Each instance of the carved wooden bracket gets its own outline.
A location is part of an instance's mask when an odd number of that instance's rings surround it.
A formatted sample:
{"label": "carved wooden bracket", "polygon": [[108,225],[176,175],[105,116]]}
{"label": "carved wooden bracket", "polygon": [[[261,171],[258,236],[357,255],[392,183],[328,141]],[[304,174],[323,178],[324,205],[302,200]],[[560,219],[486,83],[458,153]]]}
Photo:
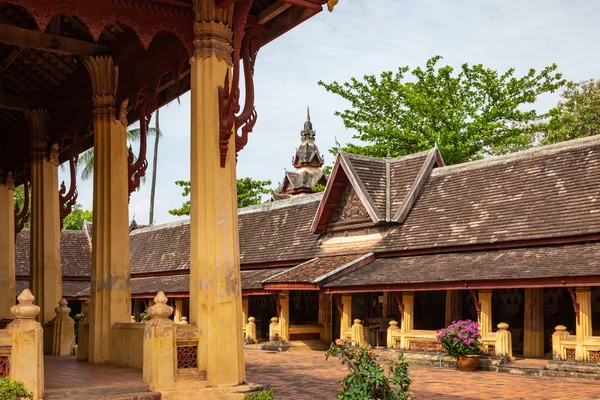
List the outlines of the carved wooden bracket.
{"label": "carved wooden bracket", "polygon": [[[72,212],[72,208],[76,203],[78,196],[76,185],[76,167],[78,159],[78,155],[76,148],[77,132],[75,132],[72,137],[71,149],[69,158],[70,174],[70,185],[68,193],[66,187],[64,180],[62,183],[58,193],[59,197],[59,203],[60,225],[62,231],[64,218]],[[71,139],[68,135],[63,140],[61,144],[61,149],[65,149],[65,141]]]}
{"label": "carved wooden bracket", "polygon": [[280,317],[281,309],[281,305],[279,299],[279,292],[272,292],[270,293],[275,302],[276,307],[277,311],[277,315],[278,319]]}
{"label": "carved wooden bracket", "polygon": [[[151,94],[153,95],[146,96],[140,105],[140,146],[137,158],[134,155],[131,146],[129,147],[128,162],[129,166],[128,173],[129,178],[128,185],[128,189],[129,195],[139,187],[141,179],[145,174],[148,164],[146,157],[147,143],[147,134],[152,114],[158,107],[158,102],[156,93]],[[141,96],[146,93],[143,89],[137,97]]]}
{"label": "carved wooden bracket", "polygon": [[29,173],[29,166],[27,165],[23,168],[22,178],[24,189],[24,201],[22,210],[19,210],[17,206],[15,206],[15,241],[18,234],[24,227],[27,220],[29,219],[30,211],[29,202],[30,204]]}
{"label": "carved wooden bracket", "polygon": [[576,299],[576,295],[574,291],[573,287],[567,287],[567,289],[571,297],[574,310],[576,316],[577,324],[578,326],[580,323],[580,309],[579,304]]}
{"label": "carved wooden bracket", "polygon": [[[221,167],[225,167],[229,140],[235,128],[236,136],[235,144],[236,154],[245,146],[248,140],[248,135],[252,130],[256,122],[257,114],[254,105],[254,84],[253,79],[254,67],[258,51],[264,43],[264,28],[257,25],[247,25],[247,19],[253,0],[240,0],[235,5],[233,20],[233,34],[232,75],[230,83],[229,70],[226,74],[223,86],[218,88],[218,92],[220,127],[219,140],[220,162]],[[243,61],[246,97],[243,110],[240,114],[236,115],[240,110],[239,100],[240,96],[240,60]],[[241,135],[236,134],[241,128]]]}
{"label": "carved wooden bracket", "polygon": [[475,289],[469,289],[471,295],[473,299],[476,310],[479,319],[481,312],[481,302],[479,301],[477,293]]}
{"label": "carved wooden bracket", "polygon": [[333,293],[332,296],[332,297],[339,312],[341,317],[343,314],[343,307],[340,301]]}
{"label": "carved wooden bracket", "polygon": [[400,314],[400,321],[404,320],[403,319],[403,314],[405,309],[403,303],[396,292],[392,292],[393,295],[396,301]]}

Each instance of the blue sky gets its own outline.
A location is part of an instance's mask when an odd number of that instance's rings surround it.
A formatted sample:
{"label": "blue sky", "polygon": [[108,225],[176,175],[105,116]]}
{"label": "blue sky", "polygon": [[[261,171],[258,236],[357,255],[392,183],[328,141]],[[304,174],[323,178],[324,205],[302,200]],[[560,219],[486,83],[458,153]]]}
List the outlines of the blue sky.
{"label": "blue sky", "polygon": [[[351,78],[396,69],[401,66],[422,66],[432,55],[444,56],[443,63],[458,67],[465,62],[472,64],[481,63],[485,66],[503,71],[514,66],[519,74],[525,74],[529,68],[540,69],[555,62],[566,78],[576,81],[598,77],[600,24],[596,23],[600,10],[600,1],[529,0],[525,1],[509,0],[341,0],[332,13],[324,11],[260,50],[255,67],[256,105],[258,120],[247,146],[239,155],[237,171],[239,177],[249,176],[255,179],[272,180],[274,187],[282,180],[285,168],[292,169],[291,160],[299,143],[307,105],[310,106],[313,125],[317,132],[316,143],[325,155],[326,163],[331,164],[334,158],[326,151],[335,145],[335,137],[342,145],[351,140],[353,132],[345,129],[340,118],[333,115],[335,111],[347,108],[347,102],[317,85],[318,80],[343,82]],[[181,104],[173,102],[160,110],[161,128],[164,134],[159,151],[155,224],[181,219],[168,214],[168,210],[180,206],[184,199],[174,181],[189,178],[190,100],[188,94],[181,97]],[[143,224],[148,224],[152,155],[150,151],[147,184],[131,195],[130,216]],[[92,208],[92,180],[78,184],[79,201],[87,210]],[[553,106],[559,99],[558,94],[542,97],[536,107],[543,111]],[[59,178],[68,181],[68,171],[64,170]]]}

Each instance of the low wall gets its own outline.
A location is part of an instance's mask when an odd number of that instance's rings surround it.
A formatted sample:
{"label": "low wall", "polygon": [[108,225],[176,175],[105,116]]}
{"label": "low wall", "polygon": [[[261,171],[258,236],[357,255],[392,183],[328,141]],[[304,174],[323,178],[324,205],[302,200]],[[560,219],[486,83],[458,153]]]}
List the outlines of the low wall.
{"label": "low wall", "polygon": [[310,325],[290,325],[289,330],[290,336],[290,340],[314,340],[323,339],[324,335],[324,330],[323,326],[316,324],[312,324]]}
{"label": "low wall", "polygon": [[111,333],[111,362],[117,365],[125,366],[142,369],[143,363],[144,323],[118,323],[113,325]]}

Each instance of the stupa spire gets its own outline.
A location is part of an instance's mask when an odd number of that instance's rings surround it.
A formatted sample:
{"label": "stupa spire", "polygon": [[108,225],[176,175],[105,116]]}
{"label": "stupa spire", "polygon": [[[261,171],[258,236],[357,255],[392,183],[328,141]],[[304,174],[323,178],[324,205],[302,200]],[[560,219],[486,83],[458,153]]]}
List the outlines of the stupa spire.
{"label": "stupa spire", "polygon": [[315,140],[316,132],[313,128],[310,116],[310,113],[309,106],[307,106],[307,112],[306,121],[305,121],[303,130],[301,132],[301,138],[303,142],[308,141],[313,141]]}

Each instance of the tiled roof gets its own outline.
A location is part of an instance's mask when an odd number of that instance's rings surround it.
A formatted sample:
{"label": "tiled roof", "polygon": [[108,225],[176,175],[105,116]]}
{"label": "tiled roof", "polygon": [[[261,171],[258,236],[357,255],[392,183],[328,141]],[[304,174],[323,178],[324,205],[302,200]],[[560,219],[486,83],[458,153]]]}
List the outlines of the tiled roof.
{"label": "tiled roof", "polygon": [[[63,297],[74,297],[89,296],[90,281],[63,281],[62,284]],[[17,280],[16,282],[17,294],[21,293],[25,288],[30,288],[29,282],[26,280]]]}
{"label": "tiled roof", "polygon": [[241,272],[242,290],[250,290],[263,289],[262,281],[266,280],[274,276],[289,270],[288,266],[283,268],[266,268],[254,270],[242,270]]}
{"label": "tiled roof", "polygon": [[[63,276],[76,277],[89,277],[91,274],[91,248],[90,248],[87,235],[82,231],[71,231],[65,230],[61,232],[61,258],[62,272]],[[17,236],[15,245],[16,267],[16,275],[21,276],[29,276],[30,252],[30,229],[24,228]]]}
{"label": "tiled roof", "polygon": [[318,193],[269,203],[263,205],[247,207],[239,211],[239,232],[241,264],[245,265],[268,262],[276,262],[298,260],[306,260],[314,257],[317,250],[317,244],[318,236],[309,231],[316,211],[323,193]]}
{"label": "tiled roof", "polygon": [[391,232],[377,247],[377,251],[386,251],[461,245],[568,236],[600,232],[600,137],[593,137],[544,147],[500,157],[453,166],[434,169],[403,225]]}
{"label": "tiled roof", "polygon": [[589,243],[558,246],[553,246],[439,254],[378,259],[366,266],[348,274],[326,285],[329,288],[368,285],[383,285],[467,281],[481,281],[499,279],[523,279],[578,276],[600,276],[600,243]]}
{"label": "tiled roof", "polygon": [[263,284],[294,283],[317,283],[317,280],[361,258],[363,258],[355,255],[340,255],[342,256],[324,257],[319,257],[301,264],[273,277],[266,280]]}
{"label": "tiled roof", "polygon": [[177,222],[142,228],[134,230],[130,233],[131,274],[148,273],[163,271],[190,270],[190,228],[189,221],[180,221]]}

